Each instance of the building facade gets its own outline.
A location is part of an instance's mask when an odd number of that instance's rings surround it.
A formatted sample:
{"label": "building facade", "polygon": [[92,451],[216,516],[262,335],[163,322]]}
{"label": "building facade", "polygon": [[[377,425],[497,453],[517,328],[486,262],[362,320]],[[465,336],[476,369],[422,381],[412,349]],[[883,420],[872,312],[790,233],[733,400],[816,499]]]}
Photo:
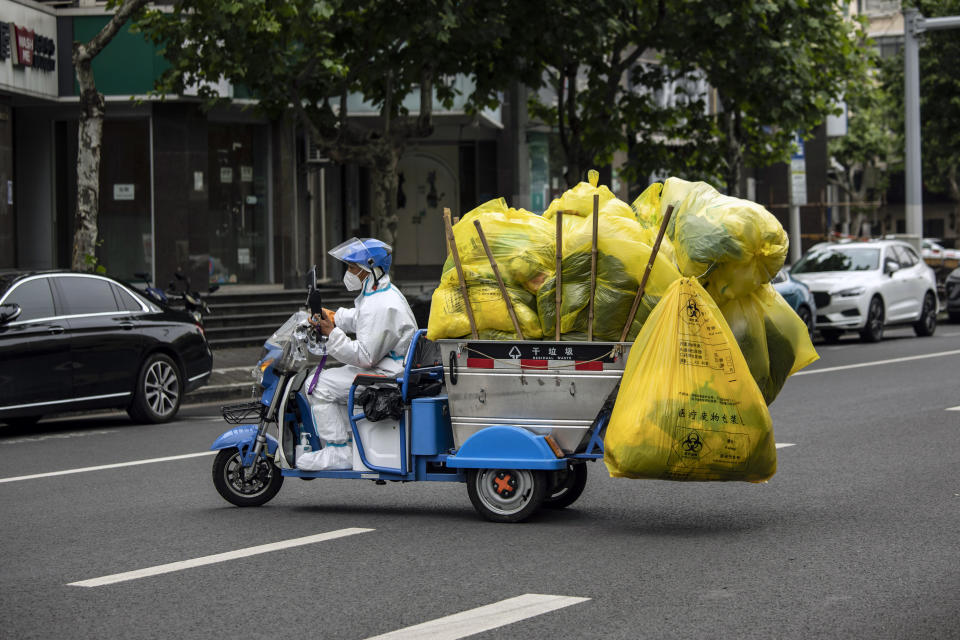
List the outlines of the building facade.
{"label": "building facade", "polygon": [[[225,84],[220,93],[232,97],[229,106],[207,110],[192,96],[148,96],[166,63],[149,41],[125,27],[93,62],[95,81],[106,102],[100,186],[98,262],[112,275],[129,280],[144,271],[163,287],[178,269],[188,274],[195,284],[300,286],[302,273],[313,263],[333,282],[343,273],[325,252],[349,236],[369,234],[371,209],[368,172],[363,167],[338,165],[321,158],[292,120],[268,120],[257,114],[255,103],[239,89]],[[0,56],[0,268],[70,268],[74,223],[79,110],[78,90],[71,60],[72,42],[90,40],[110,18],[103,7],[54,7],[26,0],[0,0],[0,29],[5,23],[13,39],[9,54]],[[529,162],[522,130],[525,99],[519,88],[505,96],[502,108],[472,118],[459,104],[448,110],[434,104],[435,134],[410,146],[402,161],[397,207],[400,225],[395,257],[396,272],[408,278],[437,279],[445,254],[441,217],[444,206],[458,215],[488,199],[504,195],[515,206],[530,207]],[[358,100],[350,112],[356,118],[374,117]]]}

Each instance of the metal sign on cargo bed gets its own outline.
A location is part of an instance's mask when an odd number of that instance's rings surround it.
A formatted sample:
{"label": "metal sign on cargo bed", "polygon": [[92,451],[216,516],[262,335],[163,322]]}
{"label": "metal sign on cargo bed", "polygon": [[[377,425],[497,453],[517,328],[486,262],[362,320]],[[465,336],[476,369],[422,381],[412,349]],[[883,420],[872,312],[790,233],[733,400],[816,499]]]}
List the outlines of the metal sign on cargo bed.
{"label": "metal sign on cargo bed", "polygon": [[616,344],[593,343],[543,342],[468,342],[465,349],[471,358],[477,357],[504,360],[546,360],[616,362]]}

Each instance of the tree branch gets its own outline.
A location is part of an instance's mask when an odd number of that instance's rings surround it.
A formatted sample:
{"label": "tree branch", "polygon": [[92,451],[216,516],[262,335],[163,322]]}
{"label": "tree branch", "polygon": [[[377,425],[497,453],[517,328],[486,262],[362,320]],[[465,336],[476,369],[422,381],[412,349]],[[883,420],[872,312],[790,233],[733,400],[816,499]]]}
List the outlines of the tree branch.
{"label": "tree branch", "polygon": [[117,11],[97,35],[85,44],[76,42],[74,43],[72,59],[75,66],[85,61],[93,60],[100,52],[114,37],[131,16],[147,4],[149,0],[125,0]]}

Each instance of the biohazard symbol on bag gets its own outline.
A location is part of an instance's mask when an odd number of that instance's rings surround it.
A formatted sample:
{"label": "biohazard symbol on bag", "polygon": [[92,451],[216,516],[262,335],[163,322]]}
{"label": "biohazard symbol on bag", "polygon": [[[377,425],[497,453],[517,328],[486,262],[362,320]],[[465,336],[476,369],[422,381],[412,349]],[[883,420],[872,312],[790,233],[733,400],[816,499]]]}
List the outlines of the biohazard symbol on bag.
{"label": "biohazard symbol on bag", "polygon": [[618,395],[604,439],[605,462],[612,476],[693,481],[732,480],[763,482],[776,472],[776,454],[772,426],[766,403],[717,304],[695,279],[683,278],[674,282],[648,319],[631,350]]}

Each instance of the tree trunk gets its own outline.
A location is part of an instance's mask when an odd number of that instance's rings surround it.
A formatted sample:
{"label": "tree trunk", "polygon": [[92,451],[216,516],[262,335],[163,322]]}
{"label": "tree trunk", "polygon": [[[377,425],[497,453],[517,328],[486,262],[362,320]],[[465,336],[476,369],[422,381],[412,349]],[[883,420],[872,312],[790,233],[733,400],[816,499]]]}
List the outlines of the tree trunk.
{"label": "tree trunk", "polygon": [[96,265],[96,252],[98,229],[99,191],[99,183],[104,110],[104,98],[96,89],[91,64],[91,59],[87,58],[79,61],[76,68],[80,91],[81,116],[79,124],[77,170],[77,197],[75,215],[75,229],[71,268],[80,271],[92,271]]}
{"label": "tree trunk", "polygon": [[724,105],[724,116],[727,132],[726,150],[725,154],[727,194],[736,197],[742,197],[741,188],[742,156],[740,134],[741,126],[740,122],[741,118],[739,111],[735,110],[733,105]]}
{"label": "tree trunk", "polygon": [[374,226],[370,233],[386,243],[394,246],[398,236],[398,217],[396,213],[396,203],[398,184],[398,171],[399,161],[403,151],[395,146],[390,146],[379,154],[371,170],[371,179],[373,191],[372,201]]}
{"label": "tree trunk", "polygon": [[87,43],[74,42],[72,56],[79,86],[81,111],[78,136],[77,181],[78,186],[73,251],[71,268],[80,271],[93,271],[97,265],[96,253],[98,229],[99,189],[100,166],[104,113],[104,98],[96,89],[92,67],[92,61],[109,43],[127,21],[147,4],[147,0],[124,0],[108,23]]}

